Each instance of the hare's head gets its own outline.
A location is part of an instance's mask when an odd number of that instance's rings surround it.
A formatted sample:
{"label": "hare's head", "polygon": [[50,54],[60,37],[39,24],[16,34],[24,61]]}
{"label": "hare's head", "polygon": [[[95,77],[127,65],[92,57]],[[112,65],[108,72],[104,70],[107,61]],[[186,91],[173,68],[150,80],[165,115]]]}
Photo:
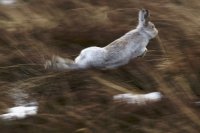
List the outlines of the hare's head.
{"label": "hare's head", "polygon": [[149,21],[149,17],[150,17],[149,11],[145,9],[141,9],[139,12],[138,19],[139,23],[138,24],[137,29],[146,34],[151,38],[149,39],[155,38],[157,36],[158,32],[158,31],[153,23]]}

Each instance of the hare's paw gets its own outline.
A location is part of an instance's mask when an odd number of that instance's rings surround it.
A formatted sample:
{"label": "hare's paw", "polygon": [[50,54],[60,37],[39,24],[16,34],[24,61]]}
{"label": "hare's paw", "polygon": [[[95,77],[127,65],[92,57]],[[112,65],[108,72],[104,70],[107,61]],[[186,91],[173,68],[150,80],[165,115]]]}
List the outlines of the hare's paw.
{"label": "hare's paw", "polygon": [[46,69],[50,69],[52,67],[52,63],[51,60],[46,60],[44,64],[44,68]]}
{"label": "hare's paw", "polygon": [[47,60],[44,65],[44,68],[47,70],[57,70],[57,68],[58,64],[55,62],[51,60]]}
{"label": "hare's paw", "polygon": [[141,49],[138,54],[138,57],[144,57],[148,51],[148,49],[146,48],[142,49]]}
{"label": "hare's paw", "polygon": [[57,70],[59,66],[59,64],[61,64],[65,63],[64,59],[58,56],[53,56],[51,60],[47,60],[44,65],[45,70],[46,69],[50,69]]}

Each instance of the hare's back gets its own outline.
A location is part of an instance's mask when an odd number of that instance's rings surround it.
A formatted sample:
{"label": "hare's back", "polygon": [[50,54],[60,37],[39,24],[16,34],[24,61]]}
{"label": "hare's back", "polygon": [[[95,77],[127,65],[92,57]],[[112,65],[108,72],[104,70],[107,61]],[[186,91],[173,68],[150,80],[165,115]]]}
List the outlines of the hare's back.
{"label": "hare's back", "polygon": [[89,47],[85,49],[82,50],[80,54],[81,55],[89,57],[87,58],[91,57],[91,58],[96,56],[100,56],[102,53],[103,55],[104,49],[99,47],[93,46],[94,47]]}

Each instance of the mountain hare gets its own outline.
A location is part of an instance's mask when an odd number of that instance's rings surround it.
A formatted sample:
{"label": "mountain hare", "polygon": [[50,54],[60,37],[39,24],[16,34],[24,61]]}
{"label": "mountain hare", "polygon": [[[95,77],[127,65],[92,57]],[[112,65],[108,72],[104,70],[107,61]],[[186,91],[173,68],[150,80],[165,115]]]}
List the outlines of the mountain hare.
{"label": "mountain hare", "polygon": [[136,29],[130,31],[118,39],[112,42],[108,45],[104,47],[99,47],[93,46],[82,50],[80,54],[75,60],[75,61],[69,59],[65,59],[58,56],[53,56],[52,60],[50,61],[51,60],[46,61],[45,66],[46,69],[67,70],[81,69],[94,68],[98,68],[107,69],[114,68],[127,64],[130,60],[142,55],[143,55],[147,52],[147,48],[146,47],[149,42],[150,39],[155,38],[158,33],[158,31],[155,27],[153,23],[149,21],[149,11],[145,9],[141,9],[139,12],[138,17],[138,21],[139,21],[137,26]]}

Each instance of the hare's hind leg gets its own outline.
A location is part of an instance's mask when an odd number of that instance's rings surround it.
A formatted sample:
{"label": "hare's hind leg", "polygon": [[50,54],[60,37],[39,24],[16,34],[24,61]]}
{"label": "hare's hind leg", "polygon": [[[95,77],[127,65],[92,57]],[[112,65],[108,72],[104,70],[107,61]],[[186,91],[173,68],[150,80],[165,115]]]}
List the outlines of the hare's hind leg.
{"label": "hare's hind leg", "polygon": [[83,50],[82,50],[79,56],[75,59],[75,63],[79,65],[81,69],[82,68],[94,68],[92,67],[97,68],[103,67],[101,66],[104,64],[105,52],[102,48],[94,46],[92,47],[87,48]]}
{"label": "hare's hind leg", "polygon": [[45,68],[45,69],[49,69],[60,70],[72,70],[80,68],[78,67],[80,66],[73,61],[74,60],[66,59],[62,58],[58,56],[54,56],[53,55],[52,60],[50,60],[46,61],[45,66],[44,64]]}

